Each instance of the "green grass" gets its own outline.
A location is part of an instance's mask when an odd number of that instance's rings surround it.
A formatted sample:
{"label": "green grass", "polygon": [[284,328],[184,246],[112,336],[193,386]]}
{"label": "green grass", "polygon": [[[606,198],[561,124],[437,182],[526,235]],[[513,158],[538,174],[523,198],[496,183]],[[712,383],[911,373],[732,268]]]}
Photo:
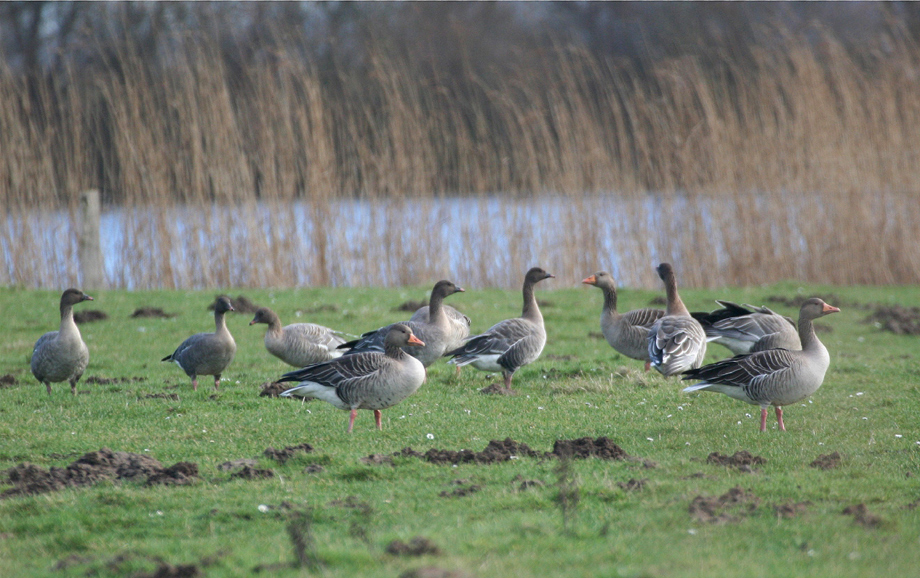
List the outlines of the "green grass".
{"label": "green grass", "polygon": [[[227,318],[239,348],[217,394],[204,378],[197,393],[176,365],[158,362],[190,333],[212,330],[213,318],[206,308],[215,292],[97,292],[95,301],[77,307],[104,310],[110,318],[80,327],[92,353],[86,377],[145,377],[144,381],[106,385],[77,385],[85,393],[71,398],[67,384],[55,384],[50,398],[28,372],[31,346],[40,334],[57,327],[57,292],[0,289],[0,306],[6,322],[0,346],[0,374],[11,373],[19,383],[0,390],[0,470],[25,462],[63,467],[85,453],[102,447],[151,455],[166,465],[185,460],[198,463],[201,480],[189,487],[149,487],[125,482],[0,500],[0,571],[3,576],[119,576],[153,572],[159,562],[197,565],[206,576],[248,576],[261,567],[278,576],[393,576],[430,564],[474,576],[826,576],[913,575],[920,562],[920,512],[905,507],[920,498],[920,400],[915,337],[891,335],[863,322],[869,303],[920,305],[916,287],[800,287],[794,283],[721,291],[681,291],[690,309],[712,309],[714,297],[761,304],[771,295],[823,295],[843,311],[820,321],[832,330],[820,333],[833,358],[823,387],[812,399],[786,409],[787,432],[758,432],[758,409],[715,394],[680,394],[681,383],[641,372],[641,363],[620,357],[597,335],[601,293],[592,288],[548,290],[556,280],[539,287],[549,338],[543,357],[514,376],[515,397],[483,396],[477,391],[497,379],[466,367],[459,377],[443,362],[431,367],[428,382],[414,397],[384,412],[384,431],[376,432],[370,412],[360,412],[353,435],[346,434],[347,414],[323,403],[259,398],[259,387],[288,369],[261,346],[265,326],[248,327],[249,314]],[[495,465],[436,466],[413,458],[394,458],[394,466],[363,465],[361,456],[393,453],[405,447],[482,450],[491,439],[513,438],[539,451],[551,450],[555,439],[608,436],[632,455],[658,464],[648,469],[639,461],[580,460],[571,464],[579,498],[566,531],[559,503],[557,461],[522,458]],[[355,333],[409,316],[392,309],[407,299],[422,299],[427,287],[395,290],[361,289],[245,290],[252,301],[274,307],[284,322],[311,321]],[[520,312],[520,292],[470,289],[447,300],[473,318],[474,332]],[[687,509],[695,496],[718,496],[737,485],[758,498],[755,509],[735,523],[716,525],[694,521]],[[287,526],[303,511],[320,569],[285,567],[296,558]],[[216,466],[226,460],[255,457],[278,475],[268,481],[233,480]],[[752,474],[705,463],[709,452],[733,453],[743,449],[768,460]],[[392,540],[424,536],[440,547],[442,556],[396,557],[383,551]],[[281,465],[261,456],[264,449],[306,443],[317,449]],[[860,502],[883,523],[865,528],[841,511]],[[621,291],[621,310],[645,306],[660,292]],[[179,314],[171,319],[130,319],[131,311],[146,304]],[[844,456],[840,467],[825,472],[807,466],[817,456],[835,451]],[[775,505],[810,501],[804,513],[789,519],[776,517]],[[457,479],[483,488],[466,497],[440,497],[456,488]],[[647,478],[642,491],[624,491],[617,483]],[[706,360],[729,356],[726,349],[713,345]],[[179,394],[179,401],[144,397],[163,392]],[[365,508],[336,506],[350,496]],[[321,474],[304,473],[310,463],[324,466]],[[545,484],[520,491],[521,479]]]}

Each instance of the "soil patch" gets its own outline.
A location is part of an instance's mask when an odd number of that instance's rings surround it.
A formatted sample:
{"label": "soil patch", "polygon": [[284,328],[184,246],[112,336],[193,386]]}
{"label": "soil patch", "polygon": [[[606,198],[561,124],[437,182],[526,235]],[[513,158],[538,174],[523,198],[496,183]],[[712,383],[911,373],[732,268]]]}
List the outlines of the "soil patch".
{"label": "soil patch", "polygon": [[707,463],[737,468],[740,471],[751,473],[755,471],[751,466],[758,465],[762,465],[766,463],[766,459],[762,457],[753,455],[746,450],[741,450],[730,456],[714,452],[710,453],[707,459]]}
{"label": "soil patch", "polygon": [[6,374],[0,377],[0,388],[13,386],[17,384],[16,378],[11,374]]}
{"label": "soil patch", "polygon": [[486,395],[501,395],[516,396],[517,392],[509,387],[505,387],[502,383],[498,383],[496,382],[480,390],[480,393]]}
{"label": "soil patch", "polygon": [[458,480],[453,482],[459,486],[455,489],[450,491],[446,490],[439,493],[439,496],[443,498],[458,497],[463,497],[471,495],[481,490],[482,486],[475,484],[468,484],[468,480]]}
{"label": "soil patch", "polygon": [[469,578],[469,574],[459,571],[449,570],[432,566],[428,566],[406,571],[399,575],[399,578]]}
{"label": "soil patch", "polygon": [[270,447],[263,451],[265,456],[278,462],[284,464],[298,453],[310,453],[314,451],[313,446],[307,443],[304,443],[299,445],[286,447],[284,449],[280,450]]}
{"label": "soil patch", "polygon": [[104,320],[108,318],[108,316],[105,312],[98,310],[83,310],[73,314],[74,320],[77,324],[89,323]]}
{"label": "soil patch", "polygon": [[868,512],[864,502],[856,505],[846,507],[841,514],[848,515],[852,515],[856,523],[868,528],[872,528],[880,526],[883,522],[881,518]]}
{"label": "soil patch", "polygon": [[180,462],[169,468],[163,468],[159,461],[149,456],[124,452],[113,451],[107,448],[103,448],[97,451],[88,453],[64,468],[54,467],[46,469],[33,464],[24,463],[5,471],[7,479],[13,486],[0,494],[0,498],[15,496],[39,494],[74,487],[92,485],[100,482],[120,480],[139,481],[146,478],[147,484],[159,483],[173,485],[191,483],[198,474],[197,465],[189,462]]}
{"label": "soil patch", "polygon": [[[293,386],[289,383],[271,382],[265,382],[260,387],[259,397],[267,397],[276,398],[281,396],[279,395]],[[312,398],[290,398],[293,399],[303,400],[308,402],[312,400]]]}
{"label": "soil patch", "polygon": [[258,463],[255,459],[238,459],[224,462],[218,465],[217,468],[220,471],[226,471],[233,470],[238,468],[247,467],[253,468],[257,467]]}
{"label": "soil patch", "polygon": [[805,512],[810,505],[811,507],[811,502],[807,501],[802,502],[790,502],[773,506],[778,517],[783,518],[793,518]]}
{"label": "soil patch", "polygon": [[536,487],[544,487],[545,483],[539,480],[529,480],[525,479],[518,473],[511,481],[512,484],[518,484],[518,491],[524,491]]}
{"label": "soil patch", "polygon": [[216,301],[221,297],[225,297],[230,300],[232,306],[234,311],[239,314],[253,314],[260,307],[243,295],[238,295],[235,299],[227,295],[218,295],[212,303],[208,305],[208,310],[214,311]]}
{"label": "soil patch", "polygon": [[442,550],[426,537],[413,537],[408,544],[399,540],[395,540],[387,545],[385,549],[386,553],[397,556],[409,556],[416,557],[426,555],[442,555]]}
{"label": "soil patch", "polygon": [[810,463],[810,467],[817,468],[824,470],[834,469],[840,465],[841,455],[836,451],[830,454],[823,454],[818,456],[814,461]]}
{"label": "soil patch", "polygon": [[135,311],[129,316],[132,318],[169,318],[176,317],[178,314],[166,313],[162,308],[143,306],[135,309]]}
{"label": "soil patch", "polygon": [[888,331],[900,335],[916,335],[920,334],[920,308],[916,307],[907,308],[902,306],[895,305],[893,306],[878,306],[870,315],[865,318],[864,323],[877,324],[881,330]]}
{"label": "soil patch", "polygon": [[270,469],[263,469],[252,467],[248,465],[244,465],[241,469],[231,474],[231,479],[243,479],[247,480],[266,479],[274,477],[274,472]]}
{"label": "soil patch", "polygon": [[146,399],[160,399],[179,400],[179,395],[175,393],[158,393],[154,394],[147,394],[143,397]]}
{"label": "soil patch", "polygon": [[192,564],[184,565],[173,565],[166,563],[160,563],[155,571],[151,573],[144,573],[136,574],[137,578],[198,578],[204,576],[204,573],[199,569],[197,565]]}
{"label": "soil patch", "polygon": [[643,479],[639,480],[631,479],[626,482],[618,482],[618,486],[625,491],[638,491],[644,489],[644,488],[648,482],[648,479]]}
{"label": "soil patch", "polygon": [[472,463],[487,464],[503,462],[520,457],[533,457],[546,459],[555,458],[570,458],[585,459],[591,457],[612,460],[630,459],[629,455],[621,448],[606,437],[593,438],[586,437],[573,440],[557,440],[551,452],[540,453],[523,444],[506,437],[505,441],[491,440],[485,449],[479,453],[465,449],[457,451],[432,448],[423,454],[407,447],[391,455],[399,457],[416,457],[435,464],[445,464]]}
{"label": "soil patch", "polygon": [[351,495],[342,500],[336,499],[328,503],[329,506],[342,507],[348,508],[367,509],[371,506],[366,502],[360,500],[355,496]]}
{"label": "soil patch", "polygon": [[146,377],[122,377],[108,378],[95,376],[91,376],[83,380],[84,384],[108,385],[117,384],[125,384],[148,381]]}
{"label": "soil patch", "polygon": [[738,487],[735,487],[717,498],[701,496],[694,497],[689,507],[689,513],[696,520],[700,522],[717,524],[737,522],[743,517],[753,513],[760,499]]}
{"label": "soil patch", "polygon": [[321,473],[325,471],[324,467],[318,464],[311,464],[306,467],[303,471],[303,473],[310,474],[316,474]]}
{"label": "soil patch", "polygon": [[429,304],[428,301],[420,300],[408,300],[393,309],[395,311],[415,312],[420,308],[425,306]]}
{"label": "soil patch", "polygon": [[388,455],[382,454],[371,454],[367,456],[360,458],[360,462],[365,464],[372,465],[393,465],[392,457]]}

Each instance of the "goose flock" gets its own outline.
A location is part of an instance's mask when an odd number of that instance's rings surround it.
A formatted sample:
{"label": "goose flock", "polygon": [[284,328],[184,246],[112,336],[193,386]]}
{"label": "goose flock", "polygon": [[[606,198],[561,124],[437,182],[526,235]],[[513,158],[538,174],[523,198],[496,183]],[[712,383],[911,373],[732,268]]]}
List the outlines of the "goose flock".
{"label": "goose flock", "polygon": [[[348,432],[352,432],[358,409],[373,410],[377,429],[381,429],[381,410],[394,406],[415,393],[427,379],[427,368],[443,356],[459,368],[468,364],[481,371],[500,372],[508,389],[517,370],[539,359],[547,340],[543,317],[535,295],[535,285],[555,276],[536,266],[524,275],[522,316],[499,321],[481,334],[470,335],[471,319],[443,302],[447,297],[465,290],[449,280],[441,280],[433,287],[428,305],[417,310],[409,319],[366,332],[349,342],[338,331],[308,322],[282,326],[279,316],[266,306],[258,309],[249,325],[267,324],[264,342],[267,352],[297,369],[282,375],[278,382],[294,384],[280,396],[319,399],[350,413]],[[813,320],[841,310],[815,297],[802,303],[797,323],[768,309],[719,300],[720,310],[690,313],[679,296],[674,268],[663,262],[656,270],[665,287],[666,308],[617,312],[617,285],[609,272],[598,271],[581,282],[598,287],[605,295],[599,323],[604,337],[613,349],[630,358],[645,362],[646,371],[653,367],[665,377],[679,375],[684,380],[696,381],[683,392],[712,391],[761,407],[760,431],[765,431],[769,406],[774,407],[779,429],[785,431],[781,408],[814,394],[822,384],[830,361],[828,351],[815,334]],[[89,351],[74,320],[73,305],[94,299],[77,289],[67,289],[60,298],[60,330],[46,333],[37,340],[31,358],[32,373],[51,395],[51,383],[69,381],[72,395],[89,362]],[[201,375],[213,376],[215,389],[236,354],[236,344],[225,322],[225,313],[235,310],[228,298],[221,296],[215,303],[215,332],[191,335],[161,361],[174,361],[190,378],[195,391]],[[731,351],[734,357],[703,366],[708,342],[719,343]]]}

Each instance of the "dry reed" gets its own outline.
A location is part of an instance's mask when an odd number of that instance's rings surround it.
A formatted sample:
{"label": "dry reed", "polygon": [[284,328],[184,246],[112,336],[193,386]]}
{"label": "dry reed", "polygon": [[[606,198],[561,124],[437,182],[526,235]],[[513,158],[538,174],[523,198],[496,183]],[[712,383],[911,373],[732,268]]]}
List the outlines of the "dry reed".
{"label": "dry reed", "polygon": [[860,63],[827,33],[816,43],[787,33],[780,48],[752,50],[754,61],[743,66],[724,55],[716,67],[691,57],[653,63],[648,71],[600,61],[580,50],[561,45],[548,48],[541,65],[521,70],[513,77],[484,79],[469,70],[459,86],[421,81],[399,50],[381,42],[365,68],[340,67],[331,80],[302,58],[278,49],[270,61],[230,69],[210,37],[178,38],[168,66],[142,58],[129,42],[88,76],[78,69],[39,79],[37,97],[30,97],[24,80],[0,63],[0,191],[7,225],[0,227],[0,284],[53,288],[79,283],[74,217],[79,192],[88,187],[102,188],[106,207],[107,279],[112,286],[132,288],[327,285],[426,285],[444,276],[470,287],[517,287],[526,268],[539,263],[571,285],[595,269],[610,268],[624,285],[658,287],[652,265],[663,260],[675,262],[685,286],[747,285],[791,278],[814,283],[920,283],[920,214],[916,168],[920,163],[920,49],[897,36],[881,58],[871,48]]}

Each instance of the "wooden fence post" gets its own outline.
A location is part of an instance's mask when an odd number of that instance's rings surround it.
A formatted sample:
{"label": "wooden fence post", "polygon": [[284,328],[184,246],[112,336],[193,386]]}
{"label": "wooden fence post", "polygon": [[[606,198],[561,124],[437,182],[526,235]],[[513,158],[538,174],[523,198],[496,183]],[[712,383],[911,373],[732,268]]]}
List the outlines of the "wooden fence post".
{"label": "wooden fence post", "polygon": [[101,227],[101,206],[99,190],[89,190],[81,193],[80,200],[81,215],[78,231],[79,238],[78,253],[82,276],[82,289],[87,290],[103,289],[106,285],[100,235]]}

